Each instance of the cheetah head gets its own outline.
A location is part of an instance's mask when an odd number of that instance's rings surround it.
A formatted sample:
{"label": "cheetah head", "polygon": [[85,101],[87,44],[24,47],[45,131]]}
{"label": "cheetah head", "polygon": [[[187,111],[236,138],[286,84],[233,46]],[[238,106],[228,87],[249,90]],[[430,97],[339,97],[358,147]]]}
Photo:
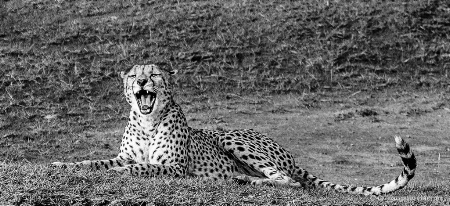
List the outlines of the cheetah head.
{"label": "cheetah head", "polygon": [[135,65],[130,71],[126,73],[122,72],[121,75],[123,79],[124,85],[124,92],[128,103],[132,106],[132,110],[137,111],[144,115],[148,115],[153,113],[159,109],[163,108],[166,103],[171,99],[171,92],[168,86],[166,75],[166,72],[160,69],[155,65]]}

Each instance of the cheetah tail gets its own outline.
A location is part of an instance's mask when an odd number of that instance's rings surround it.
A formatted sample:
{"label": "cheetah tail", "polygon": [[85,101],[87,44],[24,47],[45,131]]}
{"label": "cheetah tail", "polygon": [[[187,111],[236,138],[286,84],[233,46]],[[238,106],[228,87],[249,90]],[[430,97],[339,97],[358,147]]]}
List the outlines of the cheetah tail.
{"label": "cheetah tail", "polygon": [[400,189],[407,185],[408,182],[414,177],[416,166],[417,166],[416,159],[408,144],[399,136],[395,136],[396,147],[404,165],[404,168],[401,174],[395,179],[388,183],[374,187],[355,187],[343,185],[336,184],[320,179],[317,177],[308,173],[307,171],[299,167],[298,166],[294,172],[294,179],[299,179],[305,180],[311,184],[315,185],[317,187],[323,187],[327,189],[332,189],[340,192],[354,194],[373,195],[377,195],[389,193]]}

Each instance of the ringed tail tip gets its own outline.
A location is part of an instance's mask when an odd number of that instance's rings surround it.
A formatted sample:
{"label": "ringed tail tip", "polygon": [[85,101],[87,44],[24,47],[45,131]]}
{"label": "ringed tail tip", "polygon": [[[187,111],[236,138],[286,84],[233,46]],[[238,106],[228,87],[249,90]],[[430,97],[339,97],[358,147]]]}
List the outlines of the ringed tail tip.
{"label": "ringed tail tip", "polygon": [[396,147],[400,149],[404,148],[406,144],[406,142],[399,136],[394,136],[396,144]]}

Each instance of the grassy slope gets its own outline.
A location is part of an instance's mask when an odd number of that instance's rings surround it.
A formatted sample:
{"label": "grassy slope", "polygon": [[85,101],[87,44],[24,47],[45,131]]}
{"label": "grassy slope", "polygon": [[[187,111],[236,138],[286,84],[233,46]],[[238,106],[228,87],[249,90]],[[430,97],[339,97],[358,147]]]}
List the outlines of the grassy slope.
{"label": "grassy slope", "polygon": [[443,204],[447,201],[445,195],[449,193],[449,188],[433,181],[426,185],[416,185],[408,187],[392,195],[373,197],[346,195],[320,190],[307,190],[284,187],[256,186],[242,186],[229,182],[215,182],[198,179],[176,179],[166,178],[162,179],[150,178],[139,178],[127,176],[117,177],[117,175],[102,172],[50,169],[44,166],[26,164],[24,165],[11,164],[2,169],[3,180],[2,199],[12,203],[73,205],[77,203],[83,205],[118,203],[124,205],[138,205],[148,203],[163,205],[180,204],[253,204],[257,205],[268,204],[310,204],[319,203],[324,205],[329,204],[361,204],[378,205],[382,204],[395,205],[401,204],[408,205],[418,204],[425,205],[438,205]]}
{"label": "grassy slope", "polygon": [[[231,93],[247,94],[256,93],[262,95],[287,92],[319,94],[333,92],[366,92],[396,88],[445,88],[448,83],[447,71],[450,65],[449,20],[449,5],[443,1],[411,1],[411,3],[367,1],[357,1],[327,4],[312,0],[300,2],[268,1],[171,1],[85,1],[66,1],[32,0],[2,2],[0,9],[0,92],[0,122],[0,156],[7,164],[2,164],[2,181],[12,186],[1,190],[10,192],[1,201],[12,201],[14,195],[26,197],[23,201],[42,202],[60,200],[50,194],[61,191],[61,200],[82,197],[96,197],[104,191],[92,192],[92,185],[108,184],[112,187],[131,185],[125,182],[101,183],[96,180],[112,180],[97,174],[78,173],[74,175],[51,177],[59,172],[40,166],[27,164],[16,171],[16,162],[46,163],[50,160],[75,160],[113,156],[119,142],[107,142],[101,138],[121,139],[117,128],[123,128],[127,107],[121,96],[120,82],[116,73],[136,63],[157,63],[168,69],[179,69],[182,73],[176,78],[177,89],[185,103],[202,100],[205,94],[226,97]],[[171,183],[183,188],[208,187],[197,191],[204,201],[214,194],[216,203],[231,197],[240,203],[250,195],[259,194],[271,196],[261,200],[250,198],[257,203],[272,203],[294,201],[330,201],[346,201],[339,195],[314,191],[306,194],[289,189],[238,187],[225,184],[205,186],[192,180]],[[113,199],[141,192],[146,199],[166,202],[173,201],[157,194],[156,188],[167,183],[144,179],[147,184],[130,184],[142,188],[112,194]],[[402,198],[410,191],[409,199],[396,201],[415,202],[439,201],[435,199],[419,199],[428,186],[419,186],[423,191],[404,190],[397,195]],[[20,189],[23,180],[27,181],[36,190]],[[426,196],[439,192],[440,188],[430,188]],[[174,203],[185,201],[196,203],[194,199],[173,199]],[[126,177],[126,181],[136,182],[142,179]],[[186,191],[183,198],[196,196]],[[210,192],[215,190],[224,191],[223,195]],[[103,131],[102,134],[88,132],[93,130]],[[381,199],[372,198],[366,201],[377,201]],[[276,196],[287,197],[278,200]]]}

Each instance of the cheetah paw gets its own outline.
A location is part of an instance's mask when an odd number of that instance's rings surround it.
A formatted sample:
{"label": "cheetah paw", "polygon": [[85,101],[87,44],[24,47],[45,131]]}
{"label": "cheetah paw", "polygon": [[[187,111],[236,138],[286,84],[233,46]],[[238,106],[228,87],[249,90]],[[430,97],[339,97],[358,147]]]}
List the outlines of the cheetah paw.
{"label": "cheetah paw", "polygon": [[288,185],[292,187],[305,188],[305,184],[304,184],[300,182],[292,182],[287,184],[290,184]]}
{"label": "cheetah paw", "polygon": [[52,165],[50,166],[62,168],[67,168],[68,166],[72,166],[75,164],[73,163],[66,163],[58,162],[54,162],[50,164]]}
{"label": "cheetah paw", "polygon": [[250,178],[247,176],[236,176],[231,179],[238,184],[244,185],[245,184],[250,184],[252,182]]}
{"label": "cheetah paw", "polygon": [[114,167],[110,169],[109,168],[108,172],[112,172],[120,174],[129,173],[130,171],[131,170],[127,167]]}

